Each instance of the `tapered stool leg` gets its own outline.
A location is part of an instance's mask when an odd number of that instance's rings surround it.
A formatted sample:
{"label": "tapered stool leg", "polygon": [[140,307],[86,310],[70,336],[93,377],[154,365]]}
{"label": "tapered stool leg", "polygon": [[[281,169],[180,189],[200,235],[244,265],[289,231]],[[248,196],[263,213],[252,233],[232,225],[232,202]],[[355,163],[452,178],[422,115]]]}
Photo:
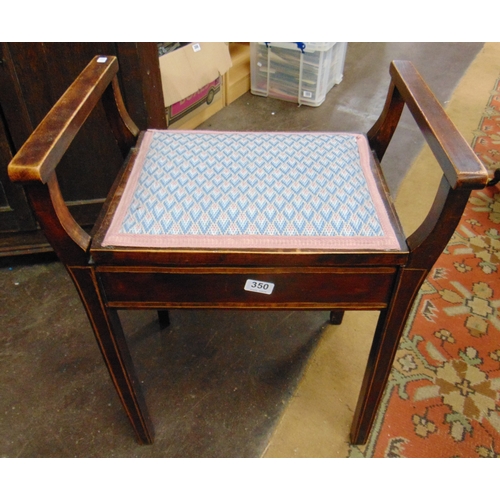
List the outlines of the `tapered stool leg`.
{"label": "tapered stool leg", "polygon": [[154,431],[135,371],[127,343],[120,322],[117,311],[106,307],[99,290],[94,270],[89,267],[71,267],[68,270],[73,279],[81,297],[94,331],[100,349],[114,385],[129,420],[136,434],[137,439],[140,444],[151,444],[154,440]]}
{"label": "tapered stool leg", "polygon": [[415,297],[428,271],[402,269],[395,292],[387,309],[381,311],[374,337],[351,429],[351,443],[356,444],[364,444],[367,440],[377,413],[386,384],[389,377],[402,333]]}

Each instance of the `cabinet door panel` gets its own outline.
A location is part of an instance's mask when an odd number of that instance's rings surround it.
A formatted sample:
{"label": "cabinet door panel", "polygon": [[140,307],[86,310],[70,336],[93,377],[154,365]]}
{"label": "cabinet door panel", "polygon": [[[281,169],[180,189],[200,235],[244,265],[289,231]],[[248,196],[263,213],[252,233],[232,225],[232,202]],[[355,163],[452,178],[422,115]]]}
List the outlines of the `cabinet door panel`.
{"label": "cabinet door panel", "polygon": [[[36,229],[36,224],[28,205],[24,192],[21,186],[15,185],[9,181],[6,168],[0,168],[0,234],[25,230],[31,230]],[[12,156],[11,141],[5,127],[3,116],[0,108],[0,166],[7,166]]]}

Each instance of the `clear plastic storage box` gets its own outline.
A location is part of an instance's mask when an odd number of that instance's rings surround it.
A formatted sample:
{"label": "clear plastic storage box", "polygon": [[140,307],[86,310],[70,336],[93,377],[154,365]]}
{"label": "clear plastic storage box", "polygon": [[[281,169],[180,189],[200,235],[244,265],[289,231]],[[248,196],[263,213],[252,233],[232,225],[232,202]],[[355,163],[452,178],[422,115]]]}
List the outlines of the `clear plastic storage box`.
{"label": "clear plastic storage box", "polygon": [[250,46],[251,66],[251,92],[256,95],[267,96],[311,106],[319,106],[325,99],[327,92],[335,85],[342,81],[347,42],[252,42]]}

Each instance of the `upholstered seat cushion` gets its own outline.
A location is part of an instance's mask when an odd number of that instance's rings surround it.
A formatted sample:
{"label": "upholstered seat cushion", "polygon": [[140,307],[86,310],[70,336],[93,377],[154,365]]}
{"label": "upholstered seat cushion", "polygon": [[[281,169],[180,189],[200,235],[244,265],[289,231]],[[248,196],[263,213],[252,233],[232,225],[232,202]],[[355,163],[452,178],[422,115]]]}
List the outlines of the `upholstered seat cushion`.
{"label": "upholstered seat cushion", "polygon": [[103,242],[103,246],[122,246],[176,248],[213,248],[362,249],[397,250],[399,246],[370,166],[370,152],[366,138],[362,135],[339,133],[298,133],[175,131],[148,130],[145,135],[121,200]]}

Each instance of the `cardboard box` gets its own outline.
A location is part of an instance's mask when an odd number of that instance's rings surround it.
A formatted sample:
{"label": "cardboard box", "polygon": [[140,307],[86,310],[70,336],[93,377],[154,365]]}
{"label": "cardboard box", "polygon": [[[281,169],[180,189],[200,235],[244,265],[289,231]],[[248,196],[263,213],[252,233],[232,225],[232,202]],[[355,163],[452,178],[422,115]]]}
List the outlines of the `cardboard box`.
{"label": "cardboard box", "polygon": [[232,65],[228,45],[221,42],[195,42],[164,55],[159,58],[163,92],[169,128],[193,128],[223,107],[225,103],[222,77]]}

